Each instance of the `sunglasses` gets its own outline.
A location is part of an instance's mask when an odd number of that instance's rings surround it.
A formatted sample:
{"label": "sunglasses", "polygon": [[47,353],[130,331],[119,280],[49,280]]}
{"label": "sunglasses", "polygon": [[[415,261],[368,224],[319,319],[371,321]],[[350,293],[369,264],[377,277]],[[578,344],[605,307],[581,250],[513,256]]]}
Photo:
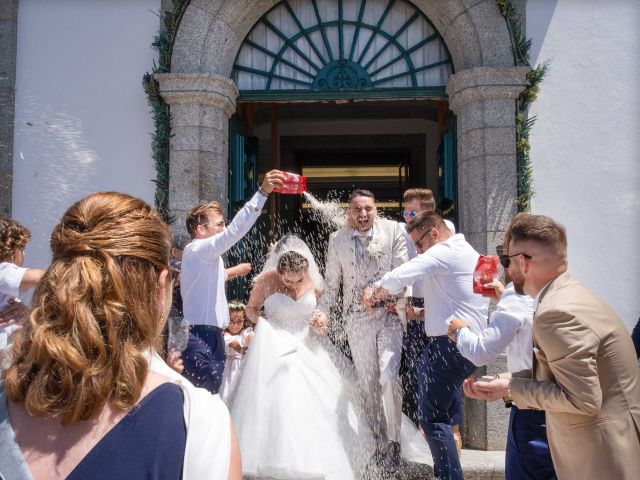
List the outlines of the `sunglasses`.
{"label": "sunglasses", "polygon": [[412,218],[416,216],[418,212],[414,210],[403,210],[402,213],[403,217],[407,217]]}
{"label": "sunglasses", "polygon": [[435,227],[430,227],[432,228],[427,229],[422,235],[415,243],[416,247],[418,248],[422,248],[421,242],[424,237],[431,232],[431,230]]}
{"label": "sunglasses", "polygon": [[525,253],[517,253],[512,255],[508,255],[504,254],[504,249],[502,245],[496,246],[496,252],[499,258],[500,263],[504,269],[508,269],[511,262],[511,258],[521,255],[528,260],[530,260],[534,257]]}

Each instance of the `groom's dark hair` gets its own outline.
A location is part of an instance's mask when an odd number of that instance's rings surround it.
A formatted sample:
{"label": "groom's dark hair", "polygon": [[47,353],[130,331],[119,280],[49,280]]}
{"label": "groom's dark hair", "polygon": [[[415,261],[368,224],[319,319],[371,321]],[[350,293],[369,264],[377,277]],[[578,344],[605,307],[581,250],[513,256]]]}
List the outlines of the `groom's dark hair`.
{"label": "groom's dark hair", "polygon": [[372,198],[375,202],[375,197],[373,193],[371,191],[363,189],[357,189],[353,191],[352,191],[350,195],[349,196],[349,204],[354,198],[359,197],[365,197]]}

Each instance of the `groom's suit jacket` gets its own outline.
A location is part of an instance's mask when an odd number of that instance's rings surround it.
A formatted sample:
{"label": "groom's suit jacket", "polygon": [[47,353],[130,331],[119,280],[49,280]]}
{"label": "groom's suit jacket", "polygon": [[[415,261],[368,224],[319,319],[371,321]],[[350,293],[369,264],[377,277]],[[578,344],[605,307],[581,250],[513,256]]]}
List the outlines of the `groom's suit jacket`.
{"label": "groom's suit jacket", "polygon": [[608,480],[640,479],[640,385],[639,370],[634,348],[625,325],[611,308],[568,274],[564,273],[551,282],[541,295],[533,323],[534,358],[532,370],[527,377],[525,371],[514,375],[511,386],[511,394],[518,407],[542,409],[546,411],[548,437],[555,469],[559,479]]}
{"label": "groom's suit jacket", "polygon": [[[335,303],[341,284],[343,291],[343,313],[346,314],[350,306],[359,302],[360,289],[357,285],[362,284],[362,278],[356,278],[356,241],[353,237],[353,228],[346,226],[330,235],[327,252],[324,289],[317,309],[328,314]],[[399,223],[377,217],[373,226],[373,232],[369,246],[370,258],[365,270],[357,273],[365,276],[365,283],[377,281],[385,274],[408,260],[407,248],[405,239]]]}

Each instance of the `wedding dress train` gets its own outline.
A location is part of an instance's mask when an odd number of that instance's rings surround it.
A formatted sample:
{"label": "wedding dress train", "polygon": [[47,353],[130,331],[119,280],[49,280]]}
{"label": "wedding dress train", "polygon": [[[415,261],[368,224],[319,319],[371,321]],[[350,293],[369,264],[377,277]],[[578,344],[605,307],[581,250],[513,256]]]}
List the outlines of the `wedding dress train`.
{"label": "wedding dress train", "polygon": [[[370,463],[375,447],[375,440],[358,406],[356,390],[355,372],[349,360],[324,336],[316,334],[307,327],[316,307],[316,295],[311,289],[296,300],[282,293],[274,293],[265,300],[264,307],[267,320],[260,320],[256,326],[255,337],[248,351],[237,388],[230,402],[230,410],[236,429],[242,457],[244,475],[279,479],[330,480],[346,480],[360,477]],[[405,416],[403,423],[402,456],[413,461],[430,462],[431,456],[425,441]]]}

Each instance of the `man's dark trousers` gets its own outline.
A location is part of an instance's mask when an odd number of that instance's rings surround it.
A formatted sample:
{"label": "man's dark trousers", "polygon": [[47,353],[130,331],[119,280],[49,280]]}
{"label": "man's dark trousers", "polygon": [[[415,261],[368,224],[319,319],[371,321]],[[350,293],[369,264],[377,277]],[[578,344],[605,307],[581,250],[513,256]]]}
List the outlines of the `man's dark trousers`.
{"label": "man's dark trousers", "polygon": [[547,439],[545,413],[544,411],[519,409],[513,405],[510,414],[506,454],[505,476],[507,480],[556,480],[556,477]]}
{"label": "man's dark trousers", "polygon": [[190,327],[190,334],[187,347],[182,354],[184,368],[183,375],[196,386],[205,388],[213,394],[219,393],[226,361],[225,346],[222,329],[217,327],[205,325],[195,325]]}
{"label": "man's dark trousers", "polygon": [[428,337],[428,342],[421,357],[419,367],[419,415],[421,427],[425,433],[434,461],[434,474],[437,479],[446,480],[460,480],[464,478],[451,428],[452,422],[451,414],[455,410],[453,406],[465,378],[475,371],[476,366],[464,358],[459,352],[455,344],[445,336]]}

